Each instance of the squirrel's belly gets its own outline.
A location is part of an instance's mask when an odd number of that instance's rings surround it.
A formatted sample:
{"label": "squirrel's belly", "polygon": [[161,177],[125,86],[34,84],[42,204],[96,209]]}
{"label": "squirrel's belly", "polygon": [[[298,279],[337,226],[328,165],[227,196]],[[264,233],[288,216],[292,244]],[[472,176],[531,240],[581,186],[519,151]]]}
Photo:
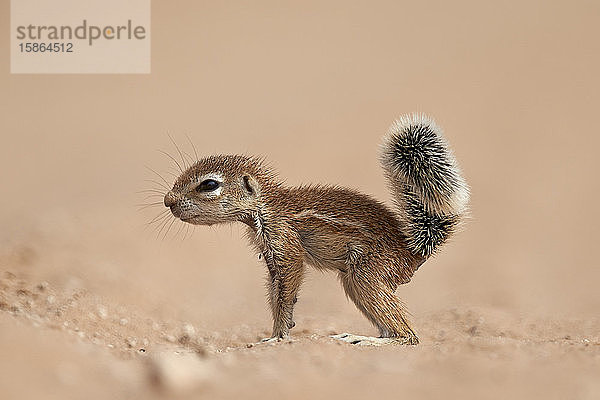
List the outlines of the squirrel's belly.
{"label": "squirrel's belly", "polygon": [[357,246],[350,245],[350,239],[342,235],[324,235],[313,232],[301,235],[301,241],[305,251],[305,262],[313,266],[318,269],[325,269],[346,271],[348,262],[352,258]]}

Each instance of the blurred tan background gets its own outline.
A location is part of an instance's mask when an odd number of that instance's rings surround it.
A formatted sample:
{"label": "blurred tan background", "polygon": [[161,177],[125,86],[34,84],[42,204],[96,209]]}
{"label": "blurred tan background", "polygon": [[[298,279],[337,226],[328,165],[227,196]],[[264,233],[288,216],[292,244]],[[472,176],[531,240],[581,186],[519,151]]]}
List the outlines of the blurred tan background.
{"label": "blurred tan background", "polygon": [[[150,166],[172,181],[173,163],[158,150],[176,154],[167,134],[191,154],[188,135],[201,155],[241,152],[266,156],[289,184],[320,182],[351,186],[391,203],[376,156],[380,138],[394,118],[411,111],[427,112],[443,127],[472,189],[472,217],[462,232],[418,272],[410,285],[399,289],[424,337],[424,358],[439,366],[436,318],[456,309],[465,319],[471,310],[501,331],[517,330],[511,321],[545,321],[546,334],[526,329],[519,337],[527,342],[577,336],[597,344],[599,338],[573,320],[597,324],[600,301],[598,260],[595,250],[599,220],[596,203],[599,196],[597,115],[600,103],[600,4],[596,1],[552,1],[494,2],[467,1],[387,2],[214,2],[192,1],[168,2],[152,2],[152,73],[148,75],[9,75],[9,35],[1,36],[0,93],[2,145],[0,149],[0,225],[0,267],[27,285],[46,281],[59,296],[85,292],[82,314],[73,317],[87,336],[99,327],[88,321],[98,301],[113,305],[120,314],[136,313],[150,319],[191,323],[219,348],[240,346],[267,333],[270,326],[262,285],[264,267],[245,244],[240,227],[199,228],[185,238],[177,223],[165,238],[146,225],[161,208],[137,209],[144,196],[135,192],[153,187]],[[334,276],[311,272],[297,307],[298,330],[306,336],[345,331],[375,335],[375,331],[346,300]],[[439,368],[439,389],[452,394],[461,378],[478,380],[480,368],[455,379]],[[539,355],[534,348],[524,363],[514,352],[504,358],[503,370],[528,370]],[[584,398],[600,387],[563,378],[565,393],[578,393]],[[585,377],[598,363],[598,345],[584,363],[573,360],[573,368]],[[18,313],[0,324],[4,336],[16,335]],[[2,30],[9,31],[9,1],[1,1]],[[412,383],[410,358],[419,356],[410,351],[403,377]],[[361,354],[377,363],[383,352]],[[487,353],[471,365],[486,365]],[[39,340],[42,353],[47,334],[43,330]],[[321,394],[336,387],[324,383]],[[287,351],[291,366],[299,364]],[[221,394],[218,384],[210,394]]]}

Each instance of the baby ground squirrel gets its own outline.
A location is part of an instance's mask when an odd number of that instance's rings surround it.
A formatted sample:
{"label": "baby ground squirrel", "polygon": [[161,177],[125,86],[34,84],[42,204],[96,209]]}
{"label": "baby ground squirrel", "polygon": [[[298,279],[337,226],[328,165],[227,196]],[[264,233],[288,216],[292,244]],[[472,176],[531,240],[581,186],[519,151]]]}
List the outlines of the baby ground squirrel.
{"label": "baby ground squirrel", "polygon": [[333,337],[353,343],[370,344],[378,341],[418,344],[418,337],[409,325],[402,303],[394,293],[398,285],[409,282],[414,273],[456,229],[467,210],[469,190],[456,161],[440,129],[431,118],[420,114],[404,115],[392,124],[382,144],[380,159],[395,201],[395,210],[366,195],[354,190],[335,186],[313,185],[285,187],[260,158],[241,155],[214,155],[198,160],[177,178],[172,189],[164,196],[164,203],[176,218],[191,224],[208,225],[240,221],[248,226],[250,241],[265,261],[268,271],[268,297],[273,319],[272,341],[287,338],[293,325],[293,312],[306,263],[320,270],[333,270],[337,273],[347,296],[379,331],[380,338],[341,334]]}

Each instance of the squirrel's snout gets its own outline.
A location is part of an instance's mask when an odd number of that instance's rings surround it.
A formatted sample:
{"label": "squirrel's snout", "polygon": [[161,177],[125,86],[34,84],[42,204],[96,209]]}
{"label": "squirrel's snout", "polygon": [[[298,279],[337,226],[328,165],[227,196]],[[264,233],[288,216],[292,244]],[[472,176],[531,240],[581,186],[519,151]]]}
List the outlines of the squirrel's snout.
{"label": "squirrel's snout", "polygon": [[166,193],[164,197],[164,205],[169,208],[170,208],[177,203],[177,198],[175,194],[171,191],[170,191]]}

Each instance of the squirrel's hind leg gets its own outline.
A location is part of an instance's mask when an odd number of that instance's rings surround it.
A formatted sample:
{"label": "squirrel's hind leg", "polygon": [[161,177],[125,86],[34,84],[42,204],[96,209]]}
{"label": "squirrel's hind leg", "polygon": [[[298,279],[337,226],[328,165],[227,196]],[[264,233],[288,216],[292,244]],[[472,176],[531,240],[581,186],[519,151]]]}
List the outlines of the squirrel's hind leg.
{"label": "squirrel's hind leg", "polygon": [[[399,343],[404,344],[419,344],[418,337],[409,325],[406,316],[402,303],[388,286],[378,281],[370,274],[350,267],[346,272],[340,273],[340,279],[347,295],[372,324],[376,326],[380,333],[380,338],[368,338],[372,343],[379,344]],[[355,335],[343,334],[334,338],[357,344],[367,339],[367,337],[360,337]]]}

